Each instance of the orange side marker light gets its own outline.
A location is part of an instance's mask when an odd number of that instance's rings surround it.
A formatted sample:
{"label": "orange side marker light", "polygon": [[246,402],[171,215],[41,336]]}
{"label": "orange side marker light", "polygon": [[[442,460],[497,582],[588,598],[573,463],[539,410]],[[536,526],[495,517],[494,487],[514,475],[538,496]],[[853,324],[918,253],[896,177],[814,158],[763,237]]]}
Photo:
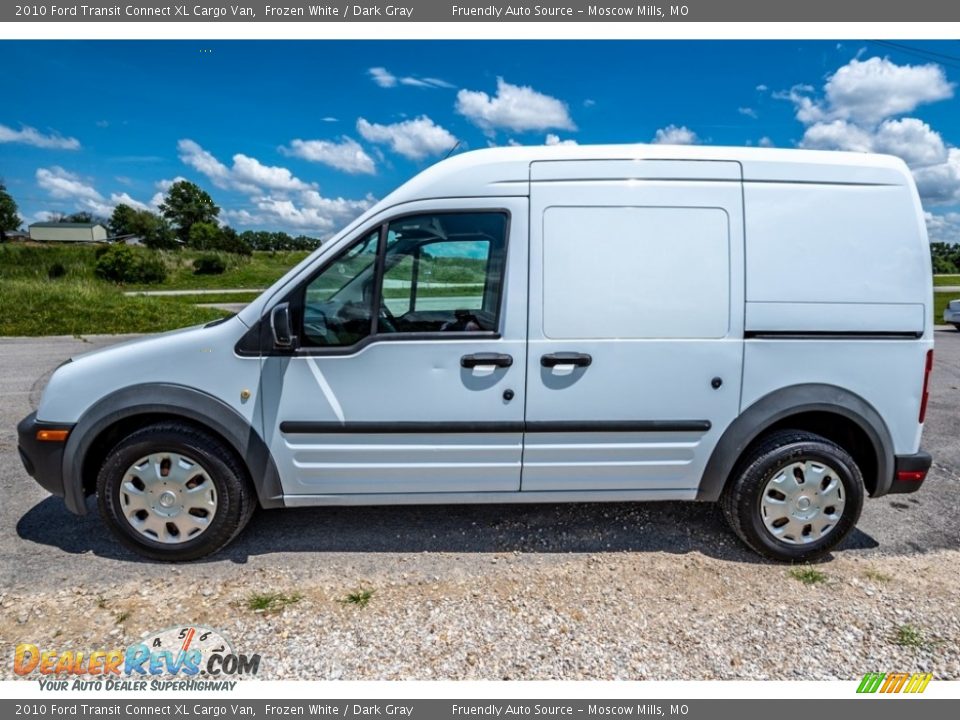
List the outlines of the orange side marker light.
{"label": "orange side marker light", "polygon": [[65,442],[69,434],[69,430],[61,429],[41,429],[36,431],[36,438],[38,441],[51,442]]}

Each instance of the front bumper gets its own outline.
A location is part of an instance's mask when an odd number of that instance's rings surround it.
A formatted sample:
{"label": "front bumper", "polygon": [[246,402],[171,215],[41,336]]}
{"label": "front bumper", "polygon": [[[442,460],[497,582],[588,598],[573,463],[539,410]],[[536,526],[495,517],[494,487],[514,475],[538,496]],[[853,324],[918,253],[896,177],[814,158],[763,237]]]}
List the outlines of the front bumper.
{"label": "front bumper", "polygon": [[40,440],[37,432],[44,430],[70,431],[74,427],[68,424],[44,422],[36,420],[36,412],[33,412],[18,423],[18,452],[25,469],[41,486],[56,496],[64,497],[64,486],[62,465],[65,441]]}
{"label": "front bumper", "polygon": [[898,494],[913,493],[920,489],[932,464],[932,458],[930,454],[920,450],[917,454],[909,455],[899,455],[895,457],[893,481],[888,492],[892,494]]}

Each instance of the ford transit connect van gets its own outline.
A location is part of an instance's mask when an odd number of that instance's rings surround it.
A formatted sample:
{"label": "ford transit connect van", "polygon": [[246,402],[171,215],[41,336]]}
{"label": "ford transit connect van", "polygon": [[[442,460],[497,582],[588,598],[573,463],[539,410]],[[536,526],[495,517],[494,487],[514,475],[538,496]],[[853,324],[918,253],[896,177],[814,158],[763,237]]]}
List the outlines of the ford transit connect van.
{"label": "ford transit connect van", "polygon": [[256,508],[326,505],[718,500],[734,531],[754,550],[770,558],[799,562],[823,555],[840,543],[856,524],[865,498],[918,490],[932,461],[920,448],[933,346],[931,262],[923,214],[911,174],[901,160],[885,156],[775,149],[645,146],[496,148],[462,154],[431,167],[382,200],[232,318],[78,356],[53,373],[37,411],[19,425],[19,446],[26,470],[76,514],[87,513],[87,496],[96,495],[102,517],[123,544],[153,559],[190,560],[220,549],[239,533]]}

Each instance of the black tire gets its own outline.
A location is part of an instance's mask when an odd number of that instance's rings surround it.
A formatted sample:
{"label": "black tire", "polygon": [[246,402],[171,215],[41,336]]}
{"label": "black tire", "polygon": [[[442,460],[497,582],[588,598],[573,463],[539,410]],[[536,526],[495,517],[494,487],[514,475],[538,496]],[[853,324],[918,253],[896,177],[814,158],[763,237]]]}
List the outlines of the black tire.
{"label": "black tire", "polygon": [[[736,534],[754,551],[768,558],[779,561],[800,562],[812,561],[827,554],[845,539],[855,526],[861,513],[865,492],[861,471],[849,453],[833,442],[823,437],[809,432],[794,430],[779,430],[763,438],[745,454],[727,485],[719,502],[728,522]],[[764,524],[761,506],[762,495],[769,481],[785,466],[800,460],[809,460],[821,463],[836,475],[843,488],[845,503],[840,517],[824,537],[807,543],[795,544],[776,538]]]}
{"label": "black tire", "polygon": [[959,331],[960,331],[960,323],[954,323],[954,327]]}
{"label": "black tire", "polygon": [[[247,524],[256,509],[257,502],[246,473],[232,452],[219,440],[191,425],[174,421],[165,421],[136,430],[111,450],[100,469],[97,480],[98,503],[101,515],[117,539],[126,547],[147,558],[162,561],[186,561],[195,560],[216,552],[233,540]],[[121,510],[121,485],[128,468],[147,455],[164,451],[181,453],[197,461],[206,472],[215,487],[217,506],[209,525],[195,537],[173,544],[169,544],[148,538],[133,528]]]}

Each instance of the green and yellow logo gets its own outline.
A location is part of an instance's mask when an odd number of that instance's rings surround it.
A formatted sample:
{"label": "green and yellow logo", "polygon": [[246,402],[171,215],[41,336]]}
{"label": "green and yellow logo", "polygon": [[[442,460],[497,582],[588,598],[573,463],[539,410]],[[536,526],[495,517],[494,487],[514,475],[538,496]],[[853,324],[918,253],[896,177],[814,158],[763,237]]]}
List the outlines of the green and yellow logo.
{"label": "green and yellow logo", "polygon": [[916,694],[923,693],[932,678],[932,673],[867,673],[863,678],[856,692],[861,693],[907,693]]}

